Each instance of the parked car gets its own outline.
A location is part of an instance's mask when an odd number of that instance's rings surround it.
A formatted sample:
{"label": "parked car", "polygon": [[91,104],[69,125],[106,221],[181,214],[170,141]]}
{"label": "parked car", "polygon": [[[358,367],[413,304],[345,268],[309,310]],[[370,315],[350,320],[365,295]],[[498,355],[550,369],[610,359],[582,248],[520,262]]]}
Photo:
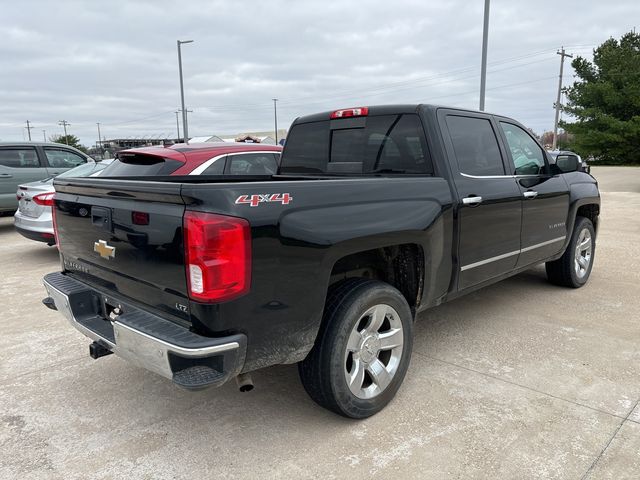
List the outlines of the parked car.
{"label": "parked car", "polygon": [[[578,164],[551,165],[543,148],[524,126],[509,118],[482,112],[425,105],[391,105],[345,109],[301,117],[292,123],[277,176],[237,178],[163,177],[154,182],[101,177],[56,179],[55,213],[62,271],[45,275],[46,305],[58,311],[91,340],[90,353],[94,359],[114,352],[191,390],[220,385],[235,377],[242,391],[252,387],[249,372],[274,364],[298,363],[301,380],[307,392],[321,406],[348,417],[361,418],[375,414],[391,401],[402,382],[411,358],[414,318],[420,312],[543,263],[551,283],[578,289],[588,281],[594,262],[600,201],[596,179],[578,170]],[[90,216],[77,215],[79,207],[90,211]],[[527,296],[525,284],[517,295]]]}
{"label": "parked car", "polygon": [[0,213],[16,211],[18,204],[15,193],[19,185],[51,177],[93,160],[86,154],[72,147],[56,143],[34,142],[17,142],[13,143],[4,142],[0,144]]}
{"label": "parked car", "polygon": [[580,166],[580,170],[586,173],[590,173],[590,167],[587,162],[586,159],[582,159],[580,155],[570,151],[548,151],[549,156],[550,155],[552,163],[564,163],[577,161]]}
{"label": "parked car", "polygon": [[[25,184],[19,186],[16,194],[18,201],[18,209],[14,216],[14,225],[18,233],[29,239],[44,242],[51,246],[55,243],[51,208],[53,204],[53,196],[55,192],[53,182],[54,176],[46,179]],[[100,162],[89,162],[61,173],[57,176],[60,178],[96,176],[106,168],[113,160],[104,160]],[[80,215],[88,216],[89,210],[81,210]]]}
{"label": "parked car", "polygon": [[101,176],[200,175],[271,175],[276,173],[280,158],[282,147],[273,145],[217,142],[211,143],[177,144],[167,147],[148,147],[125,150],[118,153],[116,161],[107,168]]}

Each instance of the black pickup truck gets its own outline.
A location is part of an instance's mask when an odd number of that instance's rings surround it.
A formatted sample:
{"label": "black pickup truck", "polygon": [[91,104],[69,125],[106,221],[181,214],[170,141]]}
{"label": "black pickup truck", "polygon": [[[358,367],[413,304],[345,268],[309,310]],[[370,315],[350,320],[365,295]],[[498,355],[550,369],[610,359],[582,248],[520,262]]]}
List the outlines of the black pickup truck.
{"label": "black pickup truck", "polygon": [[[298,118],[292,124],[277,175],[252,177],[169,177],[56,179],[55,224],[62,271],[45,275],[46,305],[61,312],[73,326],[93,340],[89,350],[94,359],[112,352],[193,390],[218,385],[236,377],[242,389],[252,388],[249,372],[271,365],[297,363],[304,388],[317,403],[342,415],[360,419],[380,411],[393,397],[405,376],[412,350],[412,326],[417,313],[545,262],[550,282],[576,288],[585,284],[593,266],[600,200],[596,181],[568,159],[554,163],[527,129],[512,119],[486,113],[425,105],[396,105],[345,109]],[[151,164],[164,161],[160,148],[157,154],[144,153],[127,161]]]}

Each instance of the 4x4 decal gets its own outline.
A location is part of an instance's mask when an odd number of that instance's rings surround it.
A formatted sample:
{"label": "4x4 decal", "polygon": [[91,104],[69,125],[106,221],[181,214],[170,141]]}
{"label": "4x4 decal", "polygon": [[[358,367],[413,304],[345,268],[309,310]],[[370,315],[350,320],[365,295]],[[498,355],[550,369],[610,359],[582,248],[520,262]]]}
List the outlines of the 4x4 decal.
{"label": "4x4 decal", "polygon": [[247,204],[253,207],[257,207],[261,203],[265,203],[278,202],[284,205],[288,205],[293,199],[290,193],[274,193],[272,194],[263,194],[241,195],[235,200],[235,204]]}

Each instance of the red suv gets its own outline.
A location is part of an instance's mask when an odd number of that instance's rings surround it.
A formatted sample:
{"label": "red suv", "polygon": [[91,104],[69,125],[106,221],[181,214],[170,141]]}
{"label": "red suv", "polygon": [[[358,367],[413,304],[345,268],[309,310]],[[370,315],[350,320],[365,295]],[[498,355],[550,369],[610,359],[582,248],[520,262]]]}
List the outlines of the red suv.
{"label": "red suv", "polygon": [[193,144],[178,144],[168,147],[148,147],[125,150],[118,153],[115,161],[102,171],[101,176],[206,175],[272,175],[276,173],[280,162],[281,146],[249,143],[195,143]]}

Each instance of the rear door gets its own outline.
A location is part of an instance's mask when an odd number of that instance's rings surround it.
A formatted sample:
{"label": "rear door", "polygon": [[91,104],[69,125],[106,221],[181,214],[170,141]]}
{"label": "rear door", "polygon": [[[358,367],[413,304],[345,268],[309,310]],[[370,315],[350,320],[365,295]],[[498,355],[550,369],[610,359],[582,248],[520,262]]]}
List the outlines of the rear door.
{"label": "rear door", "polygon": [[47,170],[38,157],[35,147],[31,146],[18,146],[14,147],[0,147],[0,210],[9,210],[16,209],[18,205],[16,194],[17,189],[20,184],[27,183],[43,179],[48,176]]}
{"label": "rear door", "polygon": [[521,253],[516,267],[521,267],[544,260],[560,252],[567,234],[566,221],[569,209],[569,187],[561,174],[551,175],[548,163],[548,158],[543,149],[524,128],[508,120],[502,118],[499,122],[501,133],[509,150],[509,169],[516,177],[518,186],[523,199],[521,245]]}
{"label": "rear door", "polygon": [[54,183],[56,190],[56,222],[61,255],[65,270],[96,287],[108,297],[137,299],[152,309],[174,315],[179,319],[188,320],[186,282],[183,247],[182,220],[185,207],[180,192],[180,184],[167,182],[147,182],[97,178],[58,178]]}
{"label": "rear door", "polygon": [[444,134],[445,146],[449,157],[459,202],[458,219],[458,259],[459,267],[458,290],[476,285],[514,269],[519,255],[522,207],[521,192],[513,176],[506,173],[504,158],[506,154],[498,141],[496,126],[489,115],[440,110],[439,119]]}
{"label": "rear door", "polygon": [[47,170],[49,176],[56,176],[72,168],[74,168],[87,162],[87,157],[81,155],[69,149],[62,147],[51,147],[45,146],[43,149],[47,162]]}

